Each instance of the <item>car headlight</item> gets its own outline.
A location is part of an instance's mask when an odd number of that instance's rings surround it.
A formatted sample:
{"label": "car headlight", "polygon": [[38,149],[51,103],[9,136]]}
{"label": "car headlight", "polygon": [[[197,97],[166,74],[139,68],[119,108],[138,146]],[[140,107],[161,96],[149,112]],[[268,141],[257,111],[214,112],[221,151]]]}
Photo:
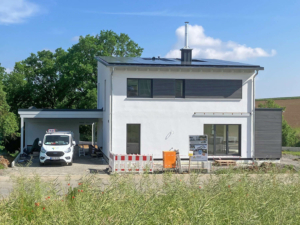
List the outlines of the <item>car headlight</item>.
{"label": "car headlight", "polygon": [[46,151],[42,146],[41,151],[42,153],[46,153]]}
{"label": "car headlight", "polygon": [[63,152],[67,153],[71,152],[71,148],[70,147]]}

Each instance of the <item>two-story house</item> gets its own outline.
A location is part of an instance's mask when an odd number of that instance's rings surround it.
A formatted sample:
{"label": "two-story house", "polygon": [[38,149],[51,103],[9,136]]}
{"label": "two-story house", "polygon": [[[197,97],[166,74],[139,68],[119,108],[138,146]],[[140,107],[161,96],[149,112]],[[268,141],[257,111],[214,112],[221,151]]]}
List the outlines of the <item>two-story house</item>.
{"label": "two-story house", "polygon": [[[103,146],[103,152],[108,157],[110,152],[121,154],[153,154],[155,159],[162,159],[162,151],[176,149],[180,151],[181,158],[188,158],[190,135],[208,135],[208,152],[209,158],[223,158],[246,159],[260,158],[277,159],[281,158],[281,110],[275,109],[255,109],[255,78],[262,67],[256,65],[252,65],[213,59],[193,59],[192,50],[188,46],[186,37],[186,46],[181,49],[181,58],[165,58],[155,57],[151,58],[109,57],[100,56],[96,58],[98,62],[98,101],[96,110],[54,110],[32,109],[20,109],[19,113],[21,117],[21,146],[31,144],[36,137],[42,138],[45,130],[49,128],[58,128],[62,130],[72,130],[77,138],[79,137],[79,124],[98,122],[97,133],[98,146]],[[25,121],[25,137],[23,129]]]}

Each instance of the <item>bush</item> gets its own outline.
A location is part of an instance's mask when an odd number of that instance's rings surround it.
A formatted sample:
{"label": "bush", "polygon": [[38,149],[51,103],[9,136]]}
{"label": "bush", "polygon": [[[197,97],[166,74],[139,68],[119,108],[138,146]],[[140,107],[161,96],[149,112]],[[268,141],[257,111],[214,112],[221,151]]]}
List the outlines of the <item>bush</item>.
{"label": "bush", "polygon": [[276,174],[251,176],[245,175],[234,175],[230,173],[226,175],[209,176],[193,174],[189,176],[171,175],[173,174],[133,176],[135,175],[112,176],[109,185],[105,185],[102,181],[93,176],[85,177],[77,188],[67,184],[61,185],[54,181],[44,182],[37,176],[32,178],[24,177],[16,178],[15,189],[8,198],[0,200],[0,224],[298,224],[300,217],[300,194],[299,190],[300,184],[299,174],[284,177],[285,183]]}

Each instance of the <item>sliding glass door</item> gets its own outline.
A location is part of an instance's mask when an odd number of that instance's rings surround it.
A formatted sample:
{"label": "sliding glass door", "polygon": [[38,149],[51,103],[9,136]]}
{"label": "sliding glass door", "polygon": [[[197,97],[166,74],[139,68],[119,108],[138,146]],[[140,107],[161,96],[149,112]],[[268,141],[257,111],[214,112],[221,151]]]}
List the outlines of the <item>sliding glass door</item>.
{"label": "sliding glass door", "polygon": [[204,134],[208,135],[208,153],[209,155],[213,155],[220,156],[225,155],[240,156],[241,142],[241,125],[235,125],[207,124],[205,125],[204,126]]}

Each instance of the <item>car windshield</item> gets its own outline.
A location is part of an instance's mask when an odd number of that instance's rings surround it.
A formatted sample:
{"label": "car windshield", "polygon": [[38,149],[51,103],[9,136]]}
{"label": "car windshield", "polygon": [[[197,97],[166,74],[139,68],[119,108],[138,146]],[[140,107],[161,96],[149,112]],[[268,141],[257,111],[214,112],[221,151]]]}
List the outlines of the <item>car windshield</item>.
{"label": "car windshield", "polygon": [[69,138],[70,140],[69,136],[65,135],[49,135],[45,137],[45,139],[44,144],[47,145],[68,145],[69,143]]}

